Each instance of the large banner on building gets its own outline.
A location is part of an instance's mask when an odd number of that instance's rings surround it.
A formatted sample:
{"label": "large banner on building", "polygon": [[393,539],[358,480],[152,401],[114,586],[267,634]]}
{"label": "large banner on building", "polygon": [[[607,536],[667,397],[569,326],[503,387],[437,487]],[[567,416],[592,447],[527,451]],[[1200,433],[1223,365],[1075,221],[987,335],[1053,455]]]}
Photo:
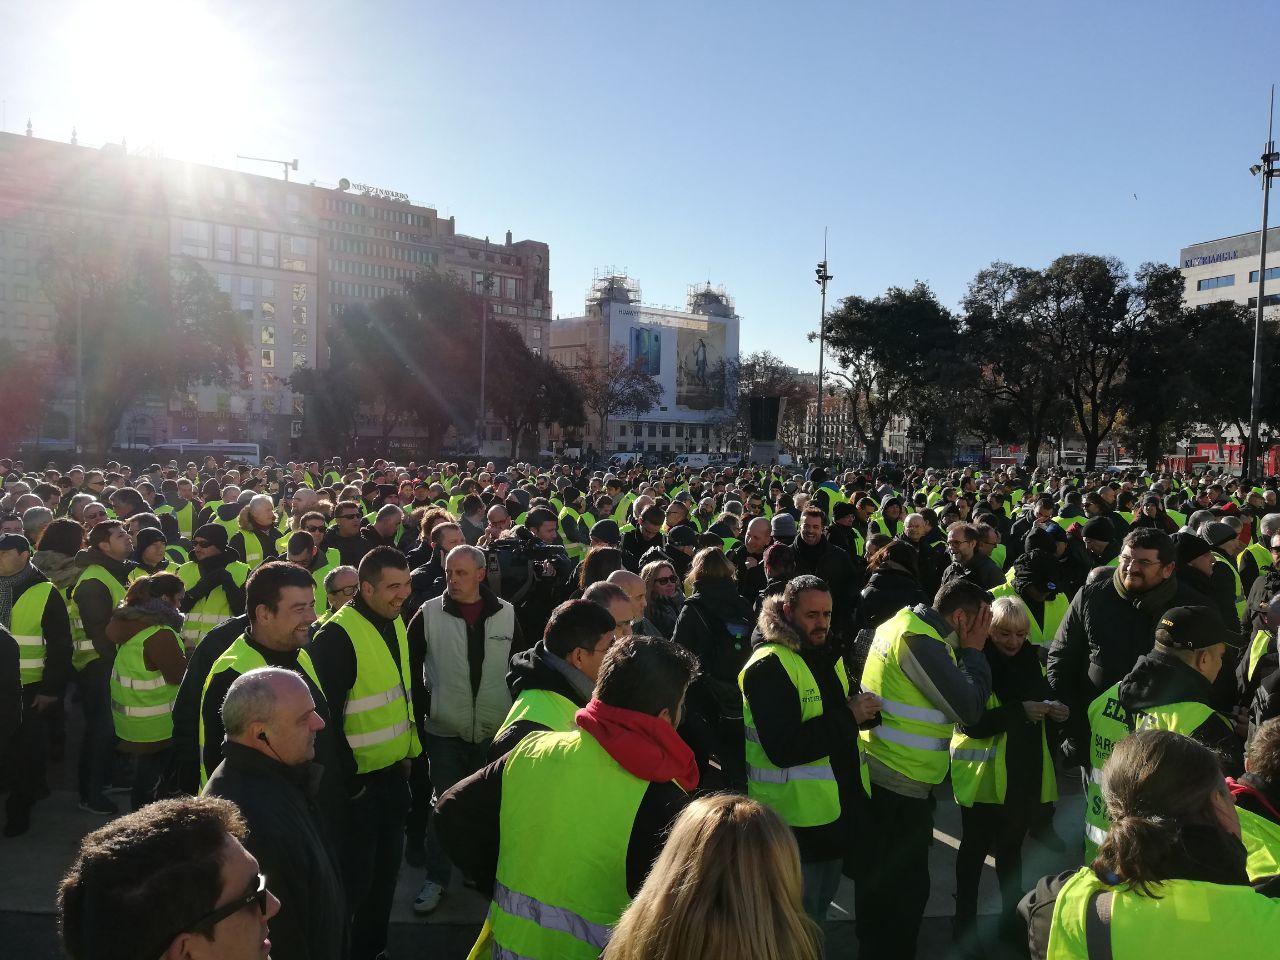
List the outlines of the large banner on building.
{"label": "large banner on building", "polygon": [[661,331],[651,327],[631,326],[630,331],[630,359],[633,365],[642,372],[654,377],[661,376]]}
{"label": "large banner on building", "polygon": [[725,408],[726,402],[725,327],[721,324],[699,324],[695,327],[681,327],[677,333],[676,403],[692,410],[709,410]]}

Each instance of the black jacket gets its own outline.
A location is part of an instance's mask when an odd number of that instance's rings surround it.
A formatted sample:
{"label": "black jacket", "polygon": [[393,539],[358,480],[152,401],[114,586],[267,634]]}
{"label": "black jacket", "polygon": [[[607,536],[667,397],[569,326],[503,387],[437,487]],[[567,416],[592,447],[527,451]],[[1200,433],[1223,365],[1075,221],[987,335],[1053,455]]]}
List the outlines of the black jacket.
{"label": "black jacket", "polygon": [[[342,719],[349,694],[356,681],[357,663],[352,640],[341,624],[330,619],[316,633],[307,647],[334,723],[325,730],[334,730],[333,743],[339,759],[336,769],[349,779],[347,796],[355,796],[364,786],[356,782],[356,762],[343,730]],[[351,602],[378,632],[397,666],[401,666],[399,646],[393,621],[377,615],[358,594]],[[415,716],[421,717],[425,710],[425,692],[419,655],[415,670],[412,647],[410,642],[410,662],[411,698]]]}
{"label": "black jacket", "polygon": [[[1134,667],[1119,685],[1118,696],[1121,705],[1132,714],[1156,707],[1177,703],[1191,702],[1214,706],[1215,693],[1213,684],[1201,674],[1174,656],[1154,650],[1138,660]],[[1243,774],[1243,744],[1227,718],[1216,712],[1188,735],[1216,752],[1225,775],[1235,777]]]}
{"label": "black jacket", "polygon": [[[737,572],[738,593],[746,601],[751,604],[765,587],[766,579],[762,555],[748,554],[744,543],[739,543],[727,552],[728,559],[732,562]],[[753,561],[749,565],[748,558]]]}
{"label": "black jacket", "polygon": [[240,562],[240,556],[233,551],[228,549],[197,562],[199,577],[196,583],[186,591],[181,605],[183,612],[188,612],[200,601],[216,590],[221,589],[226,597],[232,616],[238,616],[244,613],[245,595],[245,584],[236,585],[230,572],[227,568],[232,562]]}
{"label": "black jacket", "polygon": [[[530,690],[546,690],[563,696],[580,708],[585,706],[590,697],[584,697],[562,673],[554,668],[547,660],[548,651],[543,640],[538,640],[533,647],[515,654],[511,659],[511,668],[507,676],[507,684],[514,700],[523,692]],[[529,720],[520,720],[513,723],[495,737],[489,751],[488,757],[490,761],[496,760],[509,751],[529,733],[550,728]]]}
{"label": "black jacket", "polygon": [[1028,721],[1022,703],[1029,700],[1042,701],[1052,699],[1052,692],[1042,672],[1037,648],[1026,642],[1012,658],[1002,653],[989,641],[984,651],[992,676],[992,691],[1000,701],[1000,706],[986,709],[976,723],[964,726],[963,731],[969,736],[982,739],[1005,733],[1006,804],[1029,807],[1039,804],[1043,766],[1041,740],[1043,723]]}
{"label": "black jacket", "polygon": [[921,589],[917,581],[909,572],[883,565],[879,570],[872,573],[866,587],[863,588],[856,623],[858,630],[874,630],[904,607],[930,603],[931,599]]}
{"label": "black jacket", "polygon": [[413,569],[411,573],[411,595],[404,605],[401,616],[407,623],[424,603],[441,595],[446,590],[446,585],[443,556],[436,550],[429,561]]}
{"label": "black jacket", "polygon": [[337,535],[335,530],[330,530],[326,535],[321,545],[321,549],[333,548],[338,550],[341,565],[358,566],[361,559],[372,549],[372,545],[365,539],[358,534],[352,537],[341,537]]}
{"label": "black jacket", "polygon": [[1084,586],[1073,598],[1056,636],[1050,644],[1047,657],[1047,676],[1056,697],[1070,707],[1071,755],[1077,763],[1086,763],[1088,736],[1087,707],[1097,695],[1126,676],[1140,657],[1152,650],[1156,622],[1171,607],[1203,603],[1201,596],[1181,583],[1176,575],[1144,595],[1122,596],[1116,585],[1116,575]]}
{"label": "black jacket", "polygon": [[23,694],[19,661],[19,651],[16,641],[9,630],[0,625],[0,744],[10,744],[22,721]]}
{"label": "black jacket", "polygon": [[841,799],[841,816],[828,825],[793,828],[803,862],[844,859],[860,799],[861,787],[858,768],[858,728],[835,668],[840,655],[831,646],[815,647],[804,642],[782,615],[780,602],[775,599],[763,608],[754,646],[775,642],[797,652],[812,672],[822,698],[822,715],[803,721],[799,694],[780,660],[774,656],[762,658],[748,667],[743,679],[743,689],[761,746],[769,760],[777,767],[802,766],[830,756]]}
{"label": "black jacket", "polygon": [[196,794],[200,788],[199,716],[204,685],[215,662],[248,627],[249,619],[245,614],[227,620],[211,629],[191,653],[173,705],[174,768],[171,772],[174,778],[172,786],[175,793]]}
{"label": "black jacket", "polygon": [[228,549],[235,554],[241,562],[248,562],[247,557],[249,538],[257,540],[262,563],[280,559],[281,555],[276,545],[282,535],[274,526],[264,531],[240,529],[229,540]]}
{"label": "black jacket", "polygon": [[346,956],[348,918],[337,850],[323,828],[315,798],[322,770],[314,763],[289,768],[273,758],[238,743],[226,743],[224,759],[211,776],[202,793],[234,801],[250,829],[244,845],[255,856],[282,908],[270,922],[271,955],[278,960],[338,960]]}
{"label": "black jacket", "polygon": [[987,556],[976,551],[970,566],[966,567],[958,562],[953,562],[943,573],[941,583],[943,584],[962,579],[967,580],[987,590],[995,589],[1006,581],[999,566]]}
{"label": "black jacket", "polygon": [[796,575],[810,574],[821,578],[831,590],[833,602],[831,642],[840,648],[852,641],[854,620],[860,597],[857,591],[857,573],[848,554],[832,544],[825,535],[816,545],[811,546],[805,542],[801,536],[797,536],[793,545],[796,556]]}
{"label": "black jacket", "polygon": [[629,554],[639,562],[643,564],[645,554],[655,547],[661,549],[664,544],[662,533],[657,533],[653,539],[645,539],[638,527],[623,534],[621,545],[623,552]]}
{"label": "black jacket", "polygon": [[677,620],[673,638],[699,657],[702,672],[690,687],[688,706],[709,719],[716,717],[741,717],[741,697],[736,680],[751,652],[750,633],[755,620],[750,608],[740,597],[732,580],[707,579],[698,584],[693,595],[687,599]]}

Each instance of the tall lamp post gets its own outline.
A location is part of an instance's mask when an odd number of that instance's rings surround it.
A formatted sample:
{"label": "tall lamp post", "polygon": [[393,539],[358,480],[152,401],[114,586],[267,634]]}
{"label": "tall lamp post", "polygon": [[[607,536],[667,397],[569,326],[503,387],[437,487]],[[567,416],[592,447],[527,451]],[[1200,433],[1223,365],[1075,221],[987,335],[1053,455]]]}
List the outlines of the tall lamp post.
{"label": "tall lamp post", "polygon": [[494,276],[492,271],[486,271],[483,276],[482,285],[483,289],[482,298],[480,389],[477,434],[477,454],[483,451],[487,430],[486,387],[487,352],[487,321],[490,308],[489,300],[494,284]]}
{"label": "tall lamp post", "polygon": [[827,228],[824,228],[824,256],[815,269],[816,281],[821,291],[821,305],[819,339],[820,347],[818,377],[816,435],[816,464],[820,466],[823,462],[824,438],[824,369],[825,347],[825,302],[828,282],[834,277],[828,272],[827,249]]}
{"label": "tall lamp post", "polygon": [[1275,166],[1280,155],[1276,153],[1274,141],[1272,137],[1274,113],[1274,83],[1271,90],[1268,138],[1260,163],[1250,166],[1250,172],[1255,176],[1262,175],[1263,197],[1263,208],[1255,318],[1249,440],[1242,469],[1242,476],[1251,478],[1259,452],[1259,418],[1261,395],[1261,337],[1264,314],[1270,181],[1280,172]]}

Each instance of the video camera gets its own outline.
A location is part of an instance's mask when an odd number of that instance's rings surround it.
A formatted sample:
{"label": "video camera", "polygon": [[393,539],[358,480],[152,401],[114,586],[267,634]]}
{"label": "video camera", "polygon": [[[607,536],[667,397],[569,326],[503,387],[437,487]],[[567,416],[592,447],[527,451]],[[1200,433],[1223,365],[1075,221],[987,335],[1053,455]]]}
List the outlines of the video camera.
{"label": "video camera", "polygon": [[572,564],[564,547],[558,544],[546,544],[534,538],[504,537],[493,542],[485,549],[486,561],[486,579],[490,586],[501,598],[516,604],[536,587],[553,587],[567,584],[572,572]]}

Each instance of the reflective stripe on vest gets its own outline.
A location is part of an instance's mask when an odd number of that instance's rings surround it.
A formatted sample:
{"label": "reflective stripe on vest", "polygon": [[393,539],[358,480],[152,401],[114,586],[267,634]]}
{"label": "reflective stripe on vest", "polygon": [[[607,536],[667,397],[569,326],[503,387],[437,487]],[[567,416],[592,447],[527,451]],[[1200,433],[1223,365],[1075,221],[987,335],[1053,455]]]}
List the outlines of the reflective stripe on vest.
{"label": "reflective stripe on vest", "polygon": [[[782,645],[769,643],[757,647],[739,674],[738,684],[743,696],[743,711],[746,743],[745,752],[749,797],[772,808],[791,827],[812,827],[831,823],[839,818],[841,811],[839,792],[830,757],[820,757],[809,763],[781,768],[772,761],[762,746],[749,699],[745,690],[745,678],[748,670],[759,661],[772,657],[777,659],[789,678],[799,703],[801,723],[822,716],[825,711],[820,689],[809,665],[800,654]],[[844,694],[848,696],[849,684],[842,660],[837,659],[835,669]]]}
{"label": "reflective stripe on vest", "polygon": [[401,760],[419,755],[421,750],[409,700],[409,658],[404,622],[397,617],[393,622],[398,647],[399,669],[381,634],[352,604],[346,604],[331,618],[325,629],[338,625],[348,634],[356,659],[356,678],[344,710],[343,731],[355,757],[359,774],[384,769]]}
{"label": "reflective stripe on vest", "polygon": [[1259,662],[1265,656],[1269,649],[1272,635],[1266,630],[1257,630],[1251,642],[1248,656],[1247,679],[1252,680]]}
{"label": "reflective stripe on vest", "polygon": [[943,645],[952,662],[956,662],[956,652],[931,625],[908,608],[904,608],[877,629],[864,668],[862,687],[885,701],[880,724],[859,734],[868,754],[897,773],[922,783],[935,784],[944,781],[950,765],[949,749],[954,726],[904,673],[899,660],[908,634],[925,636]]}
{"label": "reflective stripe on vest", "polygon": [[[88,581],[102,582],[109,592],[112,608],[118,606],[124,599],[126,588],[104,567],[98,564],[92,564],[84,570],[71,592],[72,598],[82,584]],[[91,638],[86,635],[81,618],[77,609],[72,621],[73,651],[73,669],[80,670],[98,657]]]}
{"label": "reflective stripe on vest", "polygon": [[[650,782],[628,773],[588,732],[575,730],[529,734],[508,754],[503,767],[499,832],[503,839],[499,849],[494,898],[489,913],[493,956],[511,956],[541,960],[596,960],[630,899],[626,884],[627,847],[636,815]],[[592,816],[584,818],[573,808],[574,799],[591,796]],[[564,858],[564,850],[573,850],[573,857]]]}
{"label": "reflective stripe on vest", "polygon": [[[977,803],[1002,804],[1006,801],[1008,777],[1006,750],[1009,736],[1005,731],[986,738],[969,737],[958,724],[951,740],[951,774],[952,788],[957,804],[963,807],[970,807]],[[1045,732],[1045,725],[1041,722],[1038,726],[1041,758],[1040,785],[1040,803],[1052,803],[1058,796],[1055,771]],[[1000,699],[992,692],[985,703],[985,710],[996,710],[1002,705]]]}
{"label": "reflective stripe on vest", "polygon": [[42,581],[32,585],[25,590],[13,605],[11,615],[10,630],[18,646],[20,681],[23,686],[38,683],[43,679],[46,645],[43,633],[43,619],[49,599],[55,588],[51,582]]}
{"label": "reflective stripe on vest", "polygon": [[[186,616],[181,635],[188,650],[194,648],[212,628],[232,616],[231,607],[224,588],[219,587],[197,602]],[[199,563],[193,560],[178,568],[177,573],[187,589],[193,588],[200,579]],[[239,561],[233,561],[225,567],[230,572],[234,584],[238,587],[243,587],[250,571],[247,565]]]}
{"label": "reflective stripe on vest", "polygon": [[123,741],[135,743],[153,743],[168,740],[173,736],[172,707],[179,686],[166,682],[161,671],[148,669],[145,662],[145,643],[152,636],[163,631],[171,637],[173,643],[180,645],[180,641],[170,628],[154,624],[136,633],[117,649],[110,680],[110,706],[115,734]]}

